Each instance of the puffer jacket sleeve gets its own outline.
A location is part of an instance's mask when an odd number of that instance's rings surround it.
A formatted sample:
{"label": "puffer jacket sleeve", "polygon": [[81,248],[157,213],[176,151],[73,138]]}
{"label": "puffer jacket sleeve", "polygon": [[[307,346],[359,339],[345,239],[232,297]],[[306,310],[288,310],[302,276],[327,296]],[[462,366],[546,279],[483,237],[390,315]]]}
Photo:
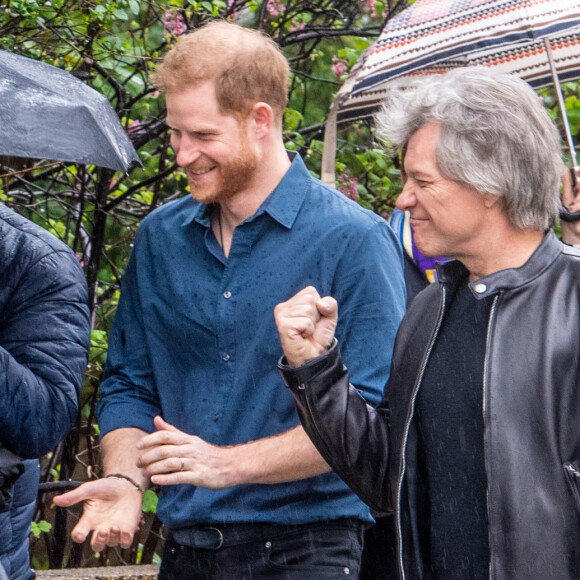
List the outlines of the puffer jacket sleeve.
{"label": "puffer jacket sleeve", "polygon": [[348,371],[342,361],[339,347],[336,343],[327,354],[312,360],[300,367],[293,368],[285,364],[285,358],[281,359],[278,366],[286,385],[292,392],[302,425],[317,449],[333,470],[364,502],[376,510],[383,512],[393,511],[389,496],[388,462],[389,456],[389,410],[384,400],[376,409],[368,405],[357,389],[350,384]]}
{"label": "puffer jacket sleeve", "polygon": [[78,409],[78,396],[85,370],[90,339],[90,328],[86,282],[78,260],[67,247],[33,224],[23,225],[21,218],[11,214],[0,226],[0,439],[3,445],[22,458],[37,458],[51,450],[66,434],[74,422]]}

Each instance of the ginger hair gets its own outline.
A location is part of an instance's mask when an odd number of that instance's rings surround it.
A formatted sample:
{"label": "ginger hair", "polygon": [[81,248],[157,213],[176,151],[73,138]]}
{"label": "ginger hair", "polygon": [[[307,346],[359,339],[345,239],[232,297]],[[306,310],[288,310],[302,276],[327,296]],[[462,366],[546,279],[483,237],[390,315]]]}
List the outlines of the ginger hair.
{"label": "ginger hair", "polygon": [[162,93],[176,92],[206,81],[215,81],[217,99],[221,112],[239,117],[245,116],[255,102],[264,102],[272,107],[277,120],[281,121],[288,100],[289,64],[274,41],[262,33],[224,21],[213,21],[179,39],[152,75],[152,81]]}

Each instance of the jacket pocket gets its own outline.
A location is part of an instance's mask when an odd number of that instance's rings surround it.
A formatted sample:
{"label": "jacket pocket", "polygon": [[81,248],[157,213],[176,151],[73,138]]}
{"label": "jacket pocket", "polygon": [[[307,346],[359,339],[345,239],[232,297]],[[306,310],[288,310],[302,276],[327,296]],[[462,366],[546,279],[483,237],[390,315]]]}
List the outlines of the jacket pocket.
{"label": "jacket pocket", "polygon": [[580,513],[580,470],[577,464],[569,463],[565,463],[564,468],[565,474],[576,504],[577,509]]}

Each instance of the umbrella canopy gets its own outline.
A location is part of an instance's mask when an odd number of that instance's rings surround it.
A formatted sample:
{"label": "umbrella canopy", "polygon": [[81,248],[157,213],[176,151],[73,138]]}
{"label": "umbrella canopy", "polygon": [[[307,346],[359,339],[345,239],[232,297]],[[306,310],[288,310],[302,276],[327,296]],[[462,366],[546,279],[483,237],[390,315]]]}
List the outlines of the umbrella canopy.
{"label": "umbrella canopy", "polygon": [[0,52],[0,155],[40,159],[48,159],[85,164],[90,164],[125,172],[135,163],[140,164],[139,158],[117,115],[104,95],[89,87],[69,73],[53,66],[4,51]]}
{"label": "umbrella canopy", "polygon": [[[559,51],[564,59],[567,54],[573,54],[579,62],[578,44],[569,49],[565,48],[567,30],[580,27],[580,0],[418,0],[414,4],[389,21],[378,39],[362,57],[347,81],[347,87],[342,93],[339,119],[359,118],[369,104],[362,95],[377,97],[386,84],[395,78],[423,70],[434,70],[435,65],[451,60],[463,65],[471,64],[467,55],[478,54],[475,58],[491,65],[509,62],[507,52],[518,45],[527,46],[521,56],[532,57],[545,37],[561,38]],[[549,72],[546,58],[545,72]]]}
{"label": "umbrella canopy", "polygon": [[[414,4],[389,21],[378,39],[361,57],[340,90],[331,108],[326,128],[322,167],[322,180],[334,184],[334,168],[336,141],[336,123],[365,118],[374,114],[387,93],[390,81],[398,78],[441,73],[459,66],[482,65],[496,67],[506,72],[517,74],[536,88],[554,84],[563,110],[558,81],[580,78],[580,0],[417,0]],[[562,109],[568,143],[572,142],[567,120]],[[570,147],[575,166],[576,162],[574,147]]]}
{"label": "umbrella canopy", "polygon": [[[468,66],[487,66],[518,75],[536,89],[555,84],[545,41],[548,40],[551,53],[559,81],[563,82],[580,78],[580,27],[553,36],[509,46],[493,47],[463,55],[429,65],[422,69],[415,70],[403,76],[410,78],[427,75],[442,74],[454,68]],[[372,89],[353,93],[353,81],[355,77],[354,73],[341,88],[340,95],[338,117],[339,122],[363,118],[373,115],[386,95],[390,78],[382,82]]]}

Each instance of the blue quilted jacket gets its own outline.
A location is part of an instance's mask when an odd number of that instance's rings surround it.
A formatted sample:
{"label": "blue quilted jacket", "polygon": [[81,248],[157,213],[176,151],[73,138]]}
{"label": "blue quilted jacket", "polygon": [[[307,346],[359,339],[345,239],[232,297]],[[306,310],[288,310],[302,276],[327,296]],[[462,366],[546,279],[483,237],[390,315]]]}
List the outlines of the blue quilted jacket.
{"label": "blue quilted jacket", "polygon": [[26,580],[33,575],[29,565],[28,538],[39,482],[38,458],[50,451],[66,434],[74,422],[78,409],[78,395],[85,369],[90,337],[90,329],[86,282],[78,261],[70,249],[44,230],[0,204],[0,441],[2,445],[25,460],[26,469],[14,485],[10,508],[0,513],[0,579],[3,571],[10,580]]}

